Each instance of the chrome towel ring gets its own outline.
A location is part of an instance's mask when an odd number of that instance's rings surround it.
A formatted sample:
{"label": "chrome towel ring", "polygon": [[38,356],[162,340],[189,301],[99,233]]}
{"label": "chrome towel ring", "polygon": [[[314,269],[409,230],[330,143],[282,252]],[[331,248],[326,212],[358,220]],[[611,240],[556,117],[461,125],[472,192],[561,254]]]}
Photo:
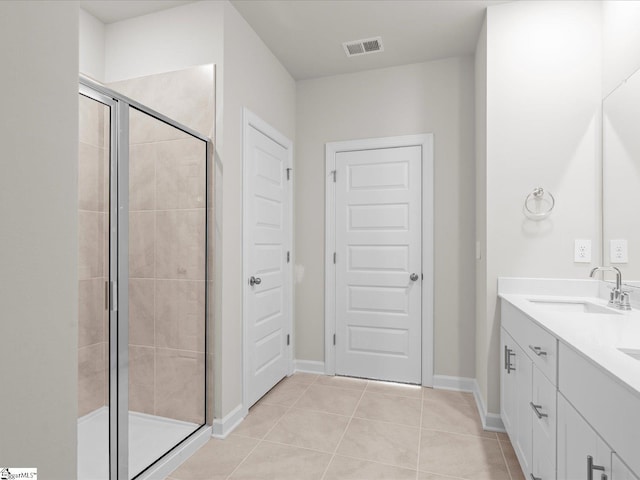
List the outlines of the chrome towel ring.
{"label": "chrome towel ring", "polygon": [[[527,195],[524,202],[524,210],[527,217],[533,220],[541,220],[547,218],[551,213],[555,205],[555,198],[550,192],[546,191],[541,187],[535,187],[532,192]],[[541,210],[541,204],[545,199],[548,206],[545,210]],[[537,207],[533,210],[529,204],[533,202]]]}

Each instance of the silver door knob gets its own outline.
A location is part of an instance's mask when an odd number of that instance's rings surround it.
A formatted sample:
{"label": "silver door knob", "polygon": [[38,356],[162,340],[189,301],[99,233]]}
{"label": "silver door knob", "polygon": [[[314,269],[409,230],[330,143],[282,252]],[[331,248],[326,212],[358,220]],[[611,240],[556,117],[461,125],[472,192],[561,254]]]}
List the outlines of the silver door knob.
{"label": "silver door knob", "polygon": [[419,279],[419,275],[416,273],[412,273],[410,276],[410,280],[415,282],[416,281]]}
{"label": "silver door knob", "polygon": [[261,284],[261,278],[252,276],[249,280],[249,284],[252,286]]}

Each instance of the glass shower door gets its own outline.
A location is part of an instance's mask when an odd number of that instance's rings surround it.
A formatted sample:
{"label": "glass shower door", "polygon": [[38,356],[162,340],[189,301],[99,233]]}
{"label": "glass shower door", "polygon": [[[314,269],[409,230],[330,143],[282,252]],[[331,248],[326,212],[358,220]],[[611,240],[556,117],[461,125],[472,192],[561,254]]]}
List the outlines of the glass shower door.
{"label": "glass shower door", "polygon": [[129,478],[135,477],[205,423],[205,357],[206,175],[206,142],[133,107],[129,107],[128,207],[128,349],[129,363],[128,404]]}

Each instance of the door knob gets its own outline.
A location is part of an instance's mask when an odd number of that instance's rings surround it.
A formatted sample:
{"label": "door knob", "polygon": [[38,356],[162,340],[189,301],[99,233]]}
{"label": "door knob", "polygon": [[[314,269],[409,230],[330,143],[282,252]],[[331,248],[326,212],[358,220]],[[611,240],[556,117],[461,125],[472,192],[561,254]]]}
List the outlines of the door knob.
{"label": "door knob", "polygon": [[416,281],[418,280],[419,276],[417,273],[412,273],[410,276],[410,280],[415,282]]}
{"label": "door knob", "polygon": [[261,278],[257,277],[251,276],[249,280],[249,284],[252,286],[261,284]]}

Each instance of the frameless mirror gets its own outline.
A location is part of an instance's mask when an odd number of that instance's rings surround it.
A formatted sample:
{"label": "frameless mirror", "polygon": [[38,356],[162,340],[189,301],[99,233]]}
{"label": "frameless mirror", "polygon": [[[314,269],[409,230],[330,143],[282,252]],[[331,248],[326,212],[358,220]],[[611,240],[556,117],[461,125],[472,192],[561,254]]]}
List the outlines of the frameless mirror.
{"label": "frameless mirror", "polygon": [[604,264],[617,267],[622,271],[624,284],[640,287],[640,225],[635,210],[640,203],[640,72],[636,72],[603,100],[603,256]]}

